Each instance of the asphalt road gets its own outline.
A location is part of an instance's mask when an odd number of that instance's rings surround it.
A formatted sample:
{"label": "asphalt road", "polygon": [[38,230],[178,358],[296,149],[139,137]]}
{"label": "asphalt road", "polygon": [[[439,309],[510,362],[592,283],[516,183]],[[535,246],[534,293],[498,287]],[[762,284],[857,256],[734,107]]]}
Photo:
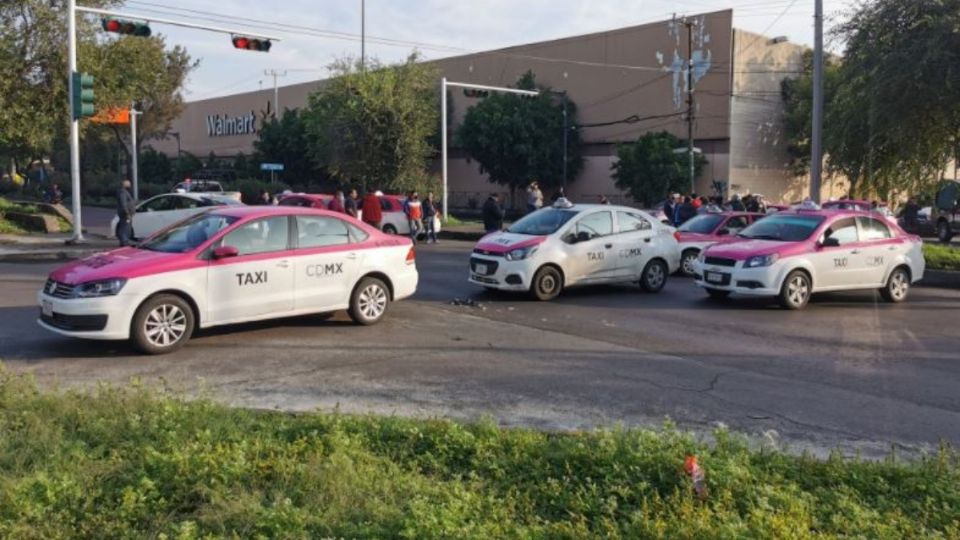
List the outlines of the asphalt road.
{"label": "asphalt road", "polygon": [[[683,427],[705,432],[720,423],[745,433],[820,452],[837,447],[878,457],[893,446],[908,454],[934,448],[941,439],[960,443],[960,291],[916,287],[904,305],[884,304],[874,292],[817,295],[803,312],[784,311],[769,302],[735,298],[725,302],[710,301],[686,279],[673,279],[660,294],[647,294],[634,287],[606,287],[570,290],[550,304],[533,302],[522,296],[484,292],[464,282],[469,243],[447,242],[418,250],[421,286],[415,299],[395,304],[387,320],[374,328],[355,327],[343,315],[325,323],[308,317],[204,331],[179,353],[162,357],[137,356],[124,344],[77,341],[50,335],[35,325],[34,293],[50,266],[0,264],[0,355],[9,369],[32,372],[44,386],[91,386],[102,380],[123,383],[135,377],[188,393],[202,393],[235,405],[296,410],[339,408],[344,411],[474,419],[489,415],[504,424],[569,429],[617,425],[659,425],[668,417]],[[470,299],[475,305],[451,305],[453,298]]]}

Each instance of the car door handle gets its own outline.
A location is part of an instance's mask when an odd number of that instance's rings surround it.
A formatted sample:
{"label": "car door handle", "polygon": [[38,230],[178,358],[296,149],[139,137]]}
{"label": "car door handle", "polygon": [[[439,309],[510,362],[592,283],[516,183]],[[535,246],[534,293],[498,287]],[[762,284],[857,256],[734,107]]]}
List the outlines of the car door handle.
{"label": "car door handle", "polygon": [[859,254],[860,254],[860,250],[856,249],[854,251],[853,249],[850,253],[854,255]]}
{"label": "car door handle", "polygon": [[612,244],[606,244],[603,246],[607,249],[611,249],[612,248]]}
{"label": "car door handle", "polygon": [[286,260],[282,260],[277,263],[277,267],[284,268],[288,268],[290,263]]}
{"label": "car door handle", "polygon": [[644,241],[646,243],[650,243],[651,241],[651,239],[649,238],[645,238]]}
{"label": "car door handle", "polygon": [[351,260],[355,260],[357,257],[358,256],[354,253],[348,253],[345,258]]}

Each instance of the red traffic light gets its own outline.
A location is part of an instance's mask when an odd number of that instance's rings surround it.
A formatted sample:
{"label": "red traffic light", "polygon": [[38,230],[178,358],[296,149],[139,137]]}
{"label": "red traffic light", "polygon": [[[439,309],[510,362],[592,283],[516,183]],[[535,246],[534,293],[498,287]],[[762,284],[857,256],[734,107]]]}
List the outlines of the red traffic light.
{"label": "red traffic light", "polygon": [[151,29],[147,23],[122,20],[111,18],[104,18],[100,20],[104,31],[126,35],[132,35],[140,37],[150,37],[151,33]]}
{"label": "red traffic light", "polygon": [[270,40],[264,39],[258,39],[241,36],[234,36],[232,39],[233,46],[237,49],[241,49],[264,52],[269,52],[272,44]]}
{"label": "red traffic light", "polygon": [[121,24],[118,20],[113,19],[109,20],[104,20],[103,25],[105,31],[114,32],[120,32]]}

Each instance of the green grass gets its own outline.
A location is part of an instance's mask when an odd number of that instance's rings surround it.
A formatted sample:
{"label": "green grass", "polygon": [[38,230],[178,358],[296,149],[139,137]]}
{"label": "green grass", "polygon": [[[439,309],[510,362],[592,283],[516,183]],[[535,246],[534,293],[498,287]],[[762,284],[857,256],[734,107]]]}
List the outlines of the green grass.
{"label": "green grass", "polygon": [[939,244],[928,243],[924,243],[923,247],[923,251],[926,262],[927,269],[960,271],[960,251],[957,247]]}
{"label": "green grass", "polygon": [[[855,461],[835,456],[826,460],[749,449],[741,439],[720,430],[710,448],[671,428],[558,434],[477,424],[324,414],[293,415],[225,408],[207,401],[183,402],[136,386],[124,389],[101,388],[89,394],[39,392],[30,381],[0,368],[0,538],[601,538],[821,538],[841,536],[869,538],[960,538],[960,475],[957,455],[945,447],[937,455],[911,463]],[[705,470],[709,493],[705,501],[697,500],[682,469],[685,455],[696,452]]]}

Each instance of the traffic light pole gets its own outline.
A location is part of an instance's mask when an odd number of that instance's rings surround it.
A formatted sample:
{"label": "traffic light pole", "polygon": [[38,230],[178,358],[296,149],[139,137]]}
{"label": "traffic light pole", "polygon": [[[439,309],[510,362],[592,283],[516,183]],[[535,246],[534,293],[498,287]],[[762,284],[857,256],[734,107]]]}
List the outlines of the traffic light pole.
{"label": "traffic light pole", "polygon": [[472,84],[468,83],[452,82],[443,77],[441,81],[441,145],[442,177],[443,185],[442,206],[443,216],[447,218],[449,209],[448,172],[448,140],[447,127],[448,123],[447,102],[447,88],[452,87],[508,93],[531,96],[536,96],[541,93],[538,91],[524,90],[511,88]]}
{"label": "traffic light pole", "polygon": [[139,171],[138,160],[139,160],[137,143],[138,139],[137,124],[137,118],[142,112],[136,110],[135,104],[131,104],[130,113],[131,139],[131,171],[133,191],[133,199],[139,201]]}
{"label": "traffic light pole", "polygon": [[76,0],[68,0],[68,72],[70,104],[70,157],[71,179],[71,205],[73,217],[73,236],[66,242],[72,244],[83,242],[82,215],[80,181],[79,130],[79,114],[74,109],[74,101],[72,97],[74,93],[74,79],[73,74],[77,69],[76,16]]}

